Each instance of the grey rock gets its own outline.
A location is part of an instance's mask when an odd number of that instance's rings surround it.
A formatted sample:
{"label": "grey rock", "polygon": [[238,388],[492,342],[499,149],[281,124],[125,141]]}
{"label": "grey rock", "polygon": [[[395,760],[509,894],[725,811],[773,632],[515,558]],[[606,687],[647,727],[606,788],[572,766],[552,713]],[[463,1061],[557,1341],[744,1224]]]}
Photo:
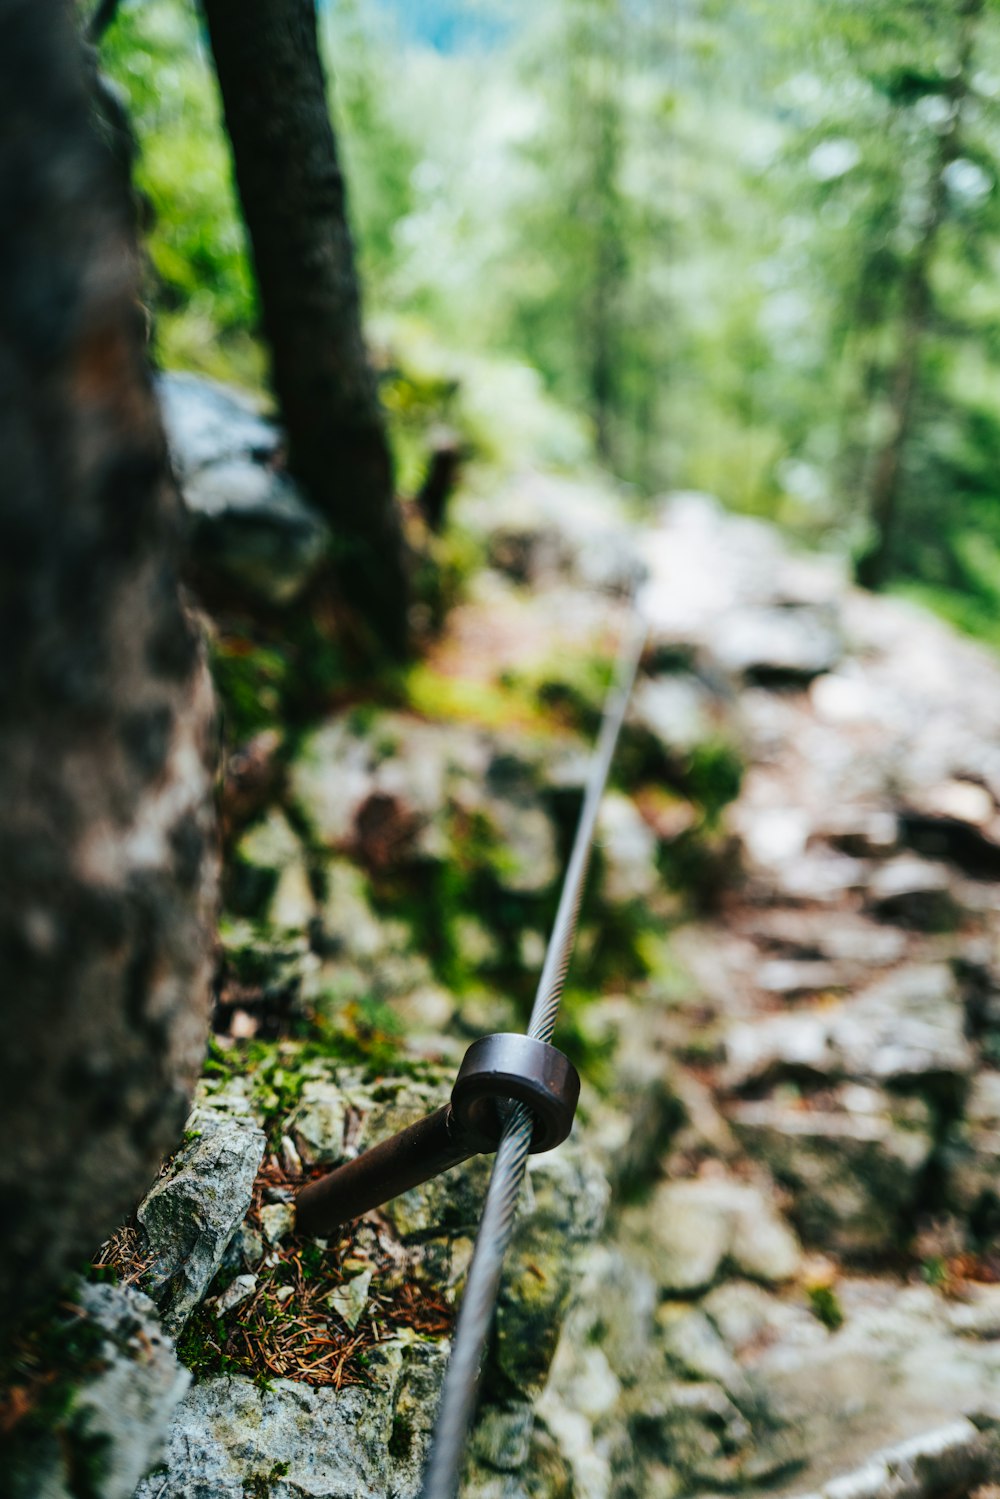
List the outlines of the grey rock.
{"label": "grey rock", "polygon": [[839,1011],[833,1023],[833,1041],[845,1072],[856,1077],[870,1076],[882,1081],[901,1082],[942,1075],[961,1078],[970,1074],[975,1058],[964,1034],[965,1017],[961,997],[953,973],[945,963],[907,966],[872,985]]}
{"label": "grey rock", "polygon": [[606,899],[615,904],[648,901],[660,887],[660,878],[656,863],[657,843],[655,835],[646,823],[632,800],[622,794],[611,791],[604,795],[598,818],[597,841],[601,851],[604,873],[602,890]]}
{"label": "grey rock", "polygon": [[757,987],[766,993],[775,994],[791,999],[844,988],[849,981],[842,968],[836,964],[821,960],[811,961],[788,959],[772,959],[760,965],[755,976]]}
{"label": "grey rock", "polygon": [[[980,1424],[979,1412],[995,1409],[1000,1385],[1000,1344],[954,1336],[949,1325],[951,1310],[944,1299],[927,1288],[900,1288],[873,1281],[840,1284],[846,1321],[840,1331],[815,1342],[792,1345],[781,1339],[759,1347],[746,1366],[764,1419],[790,1432],[808,1458],[808,1468],[797,1488],[801,1493],[821,1491],[831,1499],[874,1493],[896,1494],[895,1484],[886,1484],[886,1467],[903,1493],[966,1492],[960,1483],[938,1488],[934,1476],[937,1453],[939,1477],[947,1473],[951,1459],[974,1445],[967,1423]],[[964,1418],[946,1437],[937,1435],[957,1418]]]}
{"label": "grey rock", "polygon": [[249,1121],[208,1110],[196,1110],[189,1122],[190,1139],[142,1201],[137,1214],[154,1258],[147,1285],[169,1331],[177,1333],[204,1295],[220,1265],[224,1252],[249,1207],[253,1184],[263,1156],[265,1134]]}
{"label": "grey rock", "polygon": [[330,529],[280,467],[281,434],[242,393],[217,382],[188,374],[170,373],[160,377],[159,391],[171,455],[190,520],[190,546],[199,569],[222,577],[271,604],[286,604],[297,598],[329,551]]}
{"label": "grey rock", "polygon": [[199,570],[216,573],[253,596],[278,607],[292,603],[303,591],[330,552],[332,534],[323,518],[306,502],[290,478],[276,470],[237,458],[203,467],[182,485],[182,494],[190,519],[190,547]]}
{"label": "grey rock", "polygon": [[628,712],[628,723],[638,727],[650,735],[670,761],[686,756],[712,735],[717,727],[717,711],[715,703],[707,688],[691,675],[670,675],[640,679],[634,690]]}
{"label": "grey rock", "polygon": [[1000,1073],[981,1072],[973,1078],[962,1119],[951,1130],[945,1154],[950,1205],[966,1219],[987,1216],[987,1221],[994,1222],[1000,1209]]}
{"label": "grey rock", "polygon": [[969,1493],[986,1480],[997,1477],[998,1467],[996,1445],[970,1420],[961,1418],[875,1453],[859,1468],[831,1479],[818,1491],[822,1499],[929,1499],[945,1493]]}
{"label": "grey rock", "polygon": [[4,1458],[4,1491],[14,1499],[72,1499],[80,1493],[80,1474],[86,1472],[91,1499],[129,1499],[143,1475],[159,1461],[170,1420],[190,1381],[190,1374],[179,1363],[148,1298],[131,1288],[81,1283],[76,1296],[83,1322],[100,1335],[85,1374],[41,1440],[20,1451],[15,1439],[7,1445]]}
{"label": "grey rock", "polygon": [[973,1069],[974,1055],[964,1033],[965,1015],[955,977],[945,963],[903,967],[841,1005],[772,1016],[732,1025],[726,1034],[726,1085],[735,1089],[766,1079],[810,1073],[834,1079],[843,1077],[915,1085],[926,1079],[944,1075],[963,1079]]}
{"label": "grey rock", "polygon": [[665,1294],[688,1294],[708,1288],[727,1264],[747,1277],[778,1284],[794,1276],[800,1263],[800,1252],[794,1233],[783,1221],[775,1208],[757,1189],[723,1178],[667,1183],[658,1188],[649,1206],[648,1219],[652,1257],[649,1266]]}
{"label": "grey rock", "polygon": [[337,1390],[281,1380],[264,1390],[247,1378],[233,1376],[210,1379],[195,1386],[179,1407],[169,1435],[165,1471],[143,1482],[135,1499],[242,1499],[255,1483],[274,1499],[353,1499],[412,1499],[418,1492],[448,1345],[416,1342],[404,1348],[388,1342],[369,1355],[370,1384]]}
{"label": "grey rock", "polygon": [[253,399],[239,390],[207,378],[187,373],[166,372],[156,382],[173,464],[182,482],[207,466],[222,461],[239,458],[265,463],[273,460],[282,440],[276,426],[262,415]]}
{"label": "grey rock", "polygon": [[236,847],[230,870],[230,900],[232,908],[241,914],[266,916],[272,927],[282,930],[304,931],[316,912],[303,846],[284,815],[273,809],[264,819],[245,832]]}
{"label": "grey rock", "polygon": [[517,1473],[525,1464],[529,1455],[534,1428],[535,1414],[533,1406],[529,1401],[517,1401],[502,1405],[486,1404],[477,1423],[470,1445],[473,1458],[480,1464],[495,1471]]}
{"label": "grey rock", "polygon": [[724,616],[712,631],[709,642],[711,657],[722,669],[735,676],[764,685],[781,684],[806,685],[819,675],[834,669],[840,660],[843,650],[834,613],[830,606],[806,605],[777,608],[749,608],[733,610]]}
{"label": "grey rock", "polygon": [[267,1203],[261,1210],[261,1222],[266,1240],[274,1245],[294,1232],[295,1218],[294,1207],[287,1202]]}
{"label": "grey rock", "polygon": [[288,1122],[288,1128],[294,1135],[301,1158],[308,1166],[318,1163],[333,1164],[342,1158],[344,1151],[346,1112],[347,1105],[343,1092],[335,1083],[323,1078],[309,1078],[303,1084],[298,1105]]}
{"label": "grey rock", "polygon": [[848,806],[840,808],[824,818],[817,835],[845,854],[857,858],[884,858],[897,850],[900,834],[898,817],[891,811]]}
{"label": "grey rock", "polygon": [[240,1305],[254,1293],[257,1287],[257,1275],[252,1273],[239,1274],[209,1305],[213,1306],[214,1314],[220,1317],[226,1315]]}
{"label": "grey rock", "polygon": [[684,1379],[717,1383],[734,1399],[742,1403],[748,1399],[749,1389],[745,1376],[736,1359],[705,1311],[679,1303],[665,1303],[656,1314],[660,1345],[674,1374]]}
{"label": "grey rock", "polygon": [[750,1423],[719,1385],[706,1382],[666,1382],[636,1390],[630,1415],[630,1427],[638,1444],[656,1450],[659,1460],[675,1470],[684,1488],[698,1490],[728,1489],[764,1475],[759,1470],[759,1453]]}
{"label": "grey rock", "polygon": [[347,1279],[326,1299],[331,1308],[346,1324],[352,1331],[356,1328],[364,1313],[368,1303],[368,1296],[373,1273],[370,1269]]}
{"label": "grey rock", "polygon": [[609,1194],[605,1177],[579,1149],[568,1143],[554,1153],[529,1158],[527,1190],[507,1262],[499,1300],[492,1358],[505,1383],[528,1396],[537,1396],[545,1383],[575,1280],[576,1264],[582,1250],[590,1247],[604,1223]]}
{"label": "grey rock", "polygon": [[921,1174],[933,1150],[932,1120],[927,1105],[918,1099],[893,1099],[878,1090],[855,1085],[842,1088],[820,1108],[799,1108],[774,1100],[740,1104],[730,1110],[730,1123],[748,1151],[767,1166],[777,1180],[794,1192],[794,1216],[803,1236],[814,1244],[853,1254],[896,1248],[919,1201]]}
{"label": "grey rock", "polygon": [[868,884],[867,903],[872,913],[880,920],[890,920],[904,926],[933,931],[951,929],[956,923],[959,913],[947,867],[909,856],[902,856],[874,869]]}

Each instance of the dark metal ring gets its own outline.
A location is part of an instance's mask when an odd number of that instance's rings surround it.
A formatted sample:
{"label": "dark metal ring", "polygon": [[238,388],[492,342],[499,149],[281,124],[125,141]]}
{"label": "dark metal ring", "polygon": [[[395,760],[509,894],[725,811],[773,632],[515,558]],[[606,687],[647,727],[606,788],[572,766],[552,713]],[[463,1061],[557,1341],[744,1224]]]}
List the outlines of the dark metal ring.
{"label": "dark metal ring", "polygon": [[488,1141],[487,1149],[496,1149],[502,1131],[503,1117],[498,1105],[510,1099],[525,1104],[535,1119],[530,1154],[551,1150],[567,1138],[571,1129],[580,1092],[580,1077],[571,1062],[553,1046],[523,1034],[503,1033],[480,1038],[470,1046],[461,1064],[451,1096],[452,1109],[460,1127]]}

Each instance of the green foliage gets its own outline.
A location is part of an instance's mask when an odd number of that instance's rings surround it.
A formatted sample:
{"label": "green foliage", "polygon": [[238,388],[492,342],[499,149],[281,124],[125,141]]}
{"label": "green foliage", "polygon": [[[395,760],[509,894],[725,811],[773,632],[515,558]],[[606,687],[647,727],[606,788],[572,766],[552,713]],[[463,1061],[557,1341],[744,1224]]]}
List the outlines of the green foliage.
{"label": "green foliage", "polygon": [[263,361],[251,337],[255,319],[255,298],[243,231],[231,182],[230,161],[207,51],[195,9],[179,0],[149,0],[141,6],[122,6],[101,48],[101,64],[122,92],[140,145],[136,184],[149,203],[153,221],[147,241],[152,270],[157,343],[164,362],[259,385]]}
{"label": "green foliage", "polygon": [[[689,9],[613,0],[512,0],[476,6],[477,46],[439,52],[421,43],[401,8],[336,0],[320,12],[332,100],[402,488],[420,486],[431,430],[444,423],[485,463],[579,463],[587,454],[585,434],[553,405],[552,394],[588,419],[590,438],[623,477],[644,487],[696,487],[858,556],[870,551],[882,521],[869,515],[874,468],[898,426],[896,389],[907,338],[917,328],[915,394],[901,442],[898,512],[889,559],[890,576],[968,630],[994,640],[1000,542],[1000,17],[995,8],[884,0],[862,7],[817,0]],[[158,347],[166,360],[256,383],[260,378],[255,302],[211,73],[196,13],[180,0],[123,7],[101,51],[130,106],[142,148],[140,183],[156,214],[149,241]],[[279,661],[224,662],[225,693],[243,733],[285,708]],[[443,594],[433,567],[421,583],[429,616],[438,620],[474,559],[455,553]],[[915,322],[913,286],[926,278],[927,307]]]}
{"label": "green foliage", "polygon": [[841,1303],[834,1289],[829,1285],[818,1284],[806,1287],[811,1309],[819,1321],[832,1332],[836,1332],[844,1324],[845,1316]]}

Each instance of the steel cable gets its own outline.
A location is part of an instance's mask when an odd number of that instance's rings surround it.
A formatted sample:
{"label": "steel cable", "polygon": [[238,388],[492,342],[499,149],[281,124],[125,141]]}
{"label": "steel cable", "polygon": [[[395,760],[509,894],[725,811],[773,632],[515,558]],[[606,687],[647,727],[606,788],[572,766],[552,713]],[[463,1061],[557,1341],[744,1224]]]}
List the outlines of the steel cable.
{"label": "steel cable", "polygon": [[[497,1150],[444,1381],[432,1446],[421,1493],[422,1499],[455,1499],[462,1471],[465,1446],[475,1407],[483,1354],[496,1305],[504,1259],[511,1239],[533,1131],[533,1116],[523,1104],[510,1108]],[[646,624],[633,609],[621,646],[612,683],[607,695],[571,853],[529,1021],[528,1036],[547,1042],[551,1040],[567,975],[593,842],[597,815],[647,633]]]}

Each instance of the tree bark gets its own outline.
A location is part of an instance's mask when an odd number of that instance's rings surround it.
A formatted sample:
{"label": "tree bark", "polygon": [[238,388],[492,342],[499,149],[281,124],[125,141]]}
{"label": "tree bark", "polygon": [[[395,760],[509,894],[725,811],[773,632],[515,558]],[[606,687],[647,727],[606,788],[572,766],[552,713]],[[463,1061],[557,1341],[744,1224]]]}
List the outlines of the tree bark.
{"label": "tree bark", "polygon": [[905,271],[902,289],[901,332],[899,354],[890,380],[890,434],[875,457],[867,507],[873,535],[872,543],[856,563],[857,582],[876,591],[884,585],[890,573],[897,525],[903,462],[913,420],[923,348],[932,310],[930,273],[947,205],[947,167],[960,156],[962,115],[968,93],[973,51],[975,21],[982,10],[982,0],[965,0],[959,10],[961,33],[958,63],[949,91],[950,117],[939,137],[929,185],[927,204],[916,245]]}
{"label": "tree bark", "polygon": [[317,39],[314,0],[202,0],[218,76],[240,198],[252,248],[274,386],[288,435],[290,467],[314,503],[329,518],[337,537],[339,582],[345,596],[389,653],[400,657],[406,650],[408,591],[402,534],[386,433],[362,333],[360,299],[342,177],[329,113]]}
{"label": "tree bark", "polygon": [[204,1049],[209,995],[209,926],[215,875],[212,804],[215,708],[197,637],[180,603],[175,569],[180,513],[144,352],[144,321],[138,298],[137,257],[127,189],[94,127],[91,80],[69,0],[0,0],[0,453],[0,938],[0,1200],[3,1218],[0,1334],[98,1245],[134,1204],[180,1131]]}

